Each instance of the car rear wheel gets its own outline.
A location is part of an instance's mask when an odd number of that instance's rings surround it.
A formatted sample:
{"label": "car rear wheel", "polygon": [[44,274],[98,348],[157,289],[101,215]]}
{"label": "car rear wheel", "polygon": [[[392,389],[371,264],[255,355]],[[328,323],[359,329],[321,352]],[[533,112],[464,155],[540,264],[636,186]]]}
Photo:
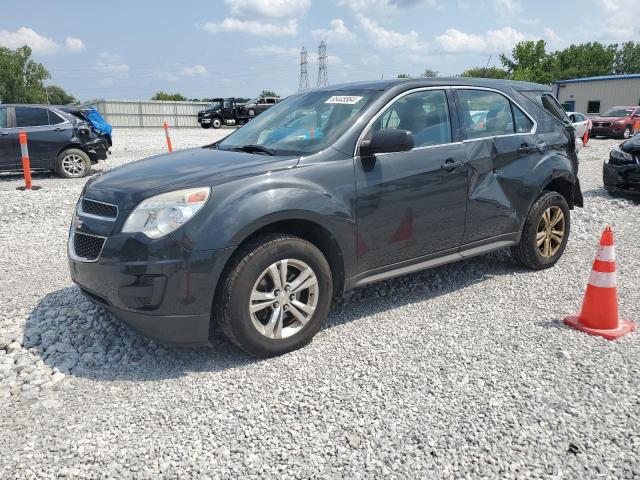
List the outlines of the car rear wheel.
{"label": "car rear wheel", "polygon": [[249,110],[248,108],[247,114],[251,117],[255,116],[256,114],[256,113],[255,109],[251,108]]}
{"label": "car rear wheel", "polygon": [[232,342],[250,354],[261,357],[268,357],[283,354],[306,345],[319,330],[326,318],[332,298],[332,280],[330,267],[322,253],[312,244],[302,239],[286,235],[273,235],[259,238],[241,250],[225,278],[222,290],[217,299],[217,314],[223,331]]}
{"label": "car rear wheel", "polygon": [[570,223],[569,208],[565,198],[557,192],[545,192],[533,204],[526,218],[520,242],[511,249],[514,259],[520,264],[529,268],[538,270],[552,267],[562,255],[566,247],[570,231]]}
{"label": "car rear wheel", "polygon": [[77,149],[67,149],[58,156],[56,164],[56,171],[61,177],[68,178],[79,178],[87,176],[91,169],[91,161],[88,155],[84,151]]}
{"label": "car rear wheel", "polygon": [[211,126],[215,129],[217,129],[221,128],[222,124],[222,123],[221,119],[217,118],[213,118],[211,122]]}

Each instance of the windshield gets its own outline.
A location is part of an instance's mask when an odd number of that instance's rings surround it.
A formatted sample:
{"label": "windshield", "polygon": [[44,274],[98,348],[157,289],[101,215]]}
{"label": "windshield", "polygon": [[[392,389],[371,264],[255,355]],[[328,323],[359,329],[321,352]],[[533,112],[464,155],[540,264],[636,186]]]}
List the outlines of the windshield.
{"label": "windshield", "polygon": [[608,110],[601,116],[606,117],[621,117],[628,116],[632,114],[634,110],[632,109],[627,109],[613,108]]}
{"label": "windshield", "polygon": [[363,109],[373,101],[381,92],[370,90],[334,90],[332,91],[312,91],[292,96],[274,106],[223,140],[217,147],[224,150],[239,149],[248,145],[265,147],[280,155],[309,155],[321,151],[334,143],[353,123]]}

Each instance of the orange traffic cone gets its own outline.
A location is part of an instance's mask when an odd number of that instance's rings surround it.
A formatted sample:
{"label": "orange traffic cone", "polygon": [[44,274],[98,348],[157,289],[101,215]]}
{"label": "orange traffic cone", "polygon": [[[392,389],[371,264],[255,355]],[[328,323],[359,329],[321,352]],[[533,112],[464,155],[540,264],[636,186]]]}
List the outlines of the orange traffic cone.
{"label": "orange traffic cone", "polygon": [[601,336],[609,340],[614,340],[634,330],[636,324],[627,320],[618,319],[618,309],[616,279],[616,270],[613,233],[611,227],[607,226],[602,235],[599,249],[589,279],[581,311],[578,316],[569,316],[564,319],[565,324],[589,334]]}
{"label": "orange traffic cone", "polygon": [[589,138],[589,132],[588,130],[584,132],[583,139],[583,146],[585,146],[586,148]]}

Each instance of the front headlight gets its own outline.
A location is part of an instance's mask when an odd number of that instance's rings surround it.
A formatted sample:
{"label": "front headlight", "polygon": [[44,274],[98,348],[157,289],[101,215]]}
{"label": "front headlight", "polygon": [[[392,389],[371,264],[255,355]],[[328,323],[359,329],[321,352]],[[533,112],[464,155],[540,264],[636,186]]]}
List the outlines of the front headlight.
{"label": "front headlight", "polygon": [[617,125],[621,125],[625,124],[625,121],[623,120],[618,120],[620,121],[615,121],[614,124]]}
{"label": "front headlight", "polygon": [[610,153],[610,159],[618,161],[616,163],[634,163],[634,159],[632,155],[628,153],[621,150],[620,146],[616,146]]}
{"label": "front headlight", "polygon": [[157,239],[167,235],[174,231],[191,219],[202,207],[209,197],[210,187],[204,187],[170,192],[151,197],[141,202],[129,215],[122,229],[123,233],[141,232],[151,239]]}

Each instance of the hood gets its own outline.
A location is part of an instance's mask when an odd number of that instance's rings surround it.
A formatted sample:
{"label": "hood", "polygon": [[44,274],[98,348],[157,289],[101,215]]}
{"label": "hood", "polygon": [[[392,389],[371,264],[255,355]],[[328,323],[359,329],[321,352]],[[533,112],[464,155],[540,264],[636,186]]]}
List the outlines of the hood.
{"label": "hood", "polygon": [[617,117],[609,117],[593,116],[595,117],[591,117],[591,121],[594,122],[614,122],[622,120],[626,120],[628,118],[627,116]]}
{"label": "hood", "polygon": [[274,157],[258,154],[217,150],[210,147],[200,147],[156,156],[130,163],[98,176],[87,183],[84,194],[89,198],[117,205],[122,210],[130,210],[142,200],[158,194],[180,189],[216,185],[240,178],[293,167],[298,163],[298,157]]}
{"label": "hood", "polygon": [[630,153],[640,153],[640,133],[639,133],[629,139],[623,143],[622,143],[620,148],[624,151]]}

